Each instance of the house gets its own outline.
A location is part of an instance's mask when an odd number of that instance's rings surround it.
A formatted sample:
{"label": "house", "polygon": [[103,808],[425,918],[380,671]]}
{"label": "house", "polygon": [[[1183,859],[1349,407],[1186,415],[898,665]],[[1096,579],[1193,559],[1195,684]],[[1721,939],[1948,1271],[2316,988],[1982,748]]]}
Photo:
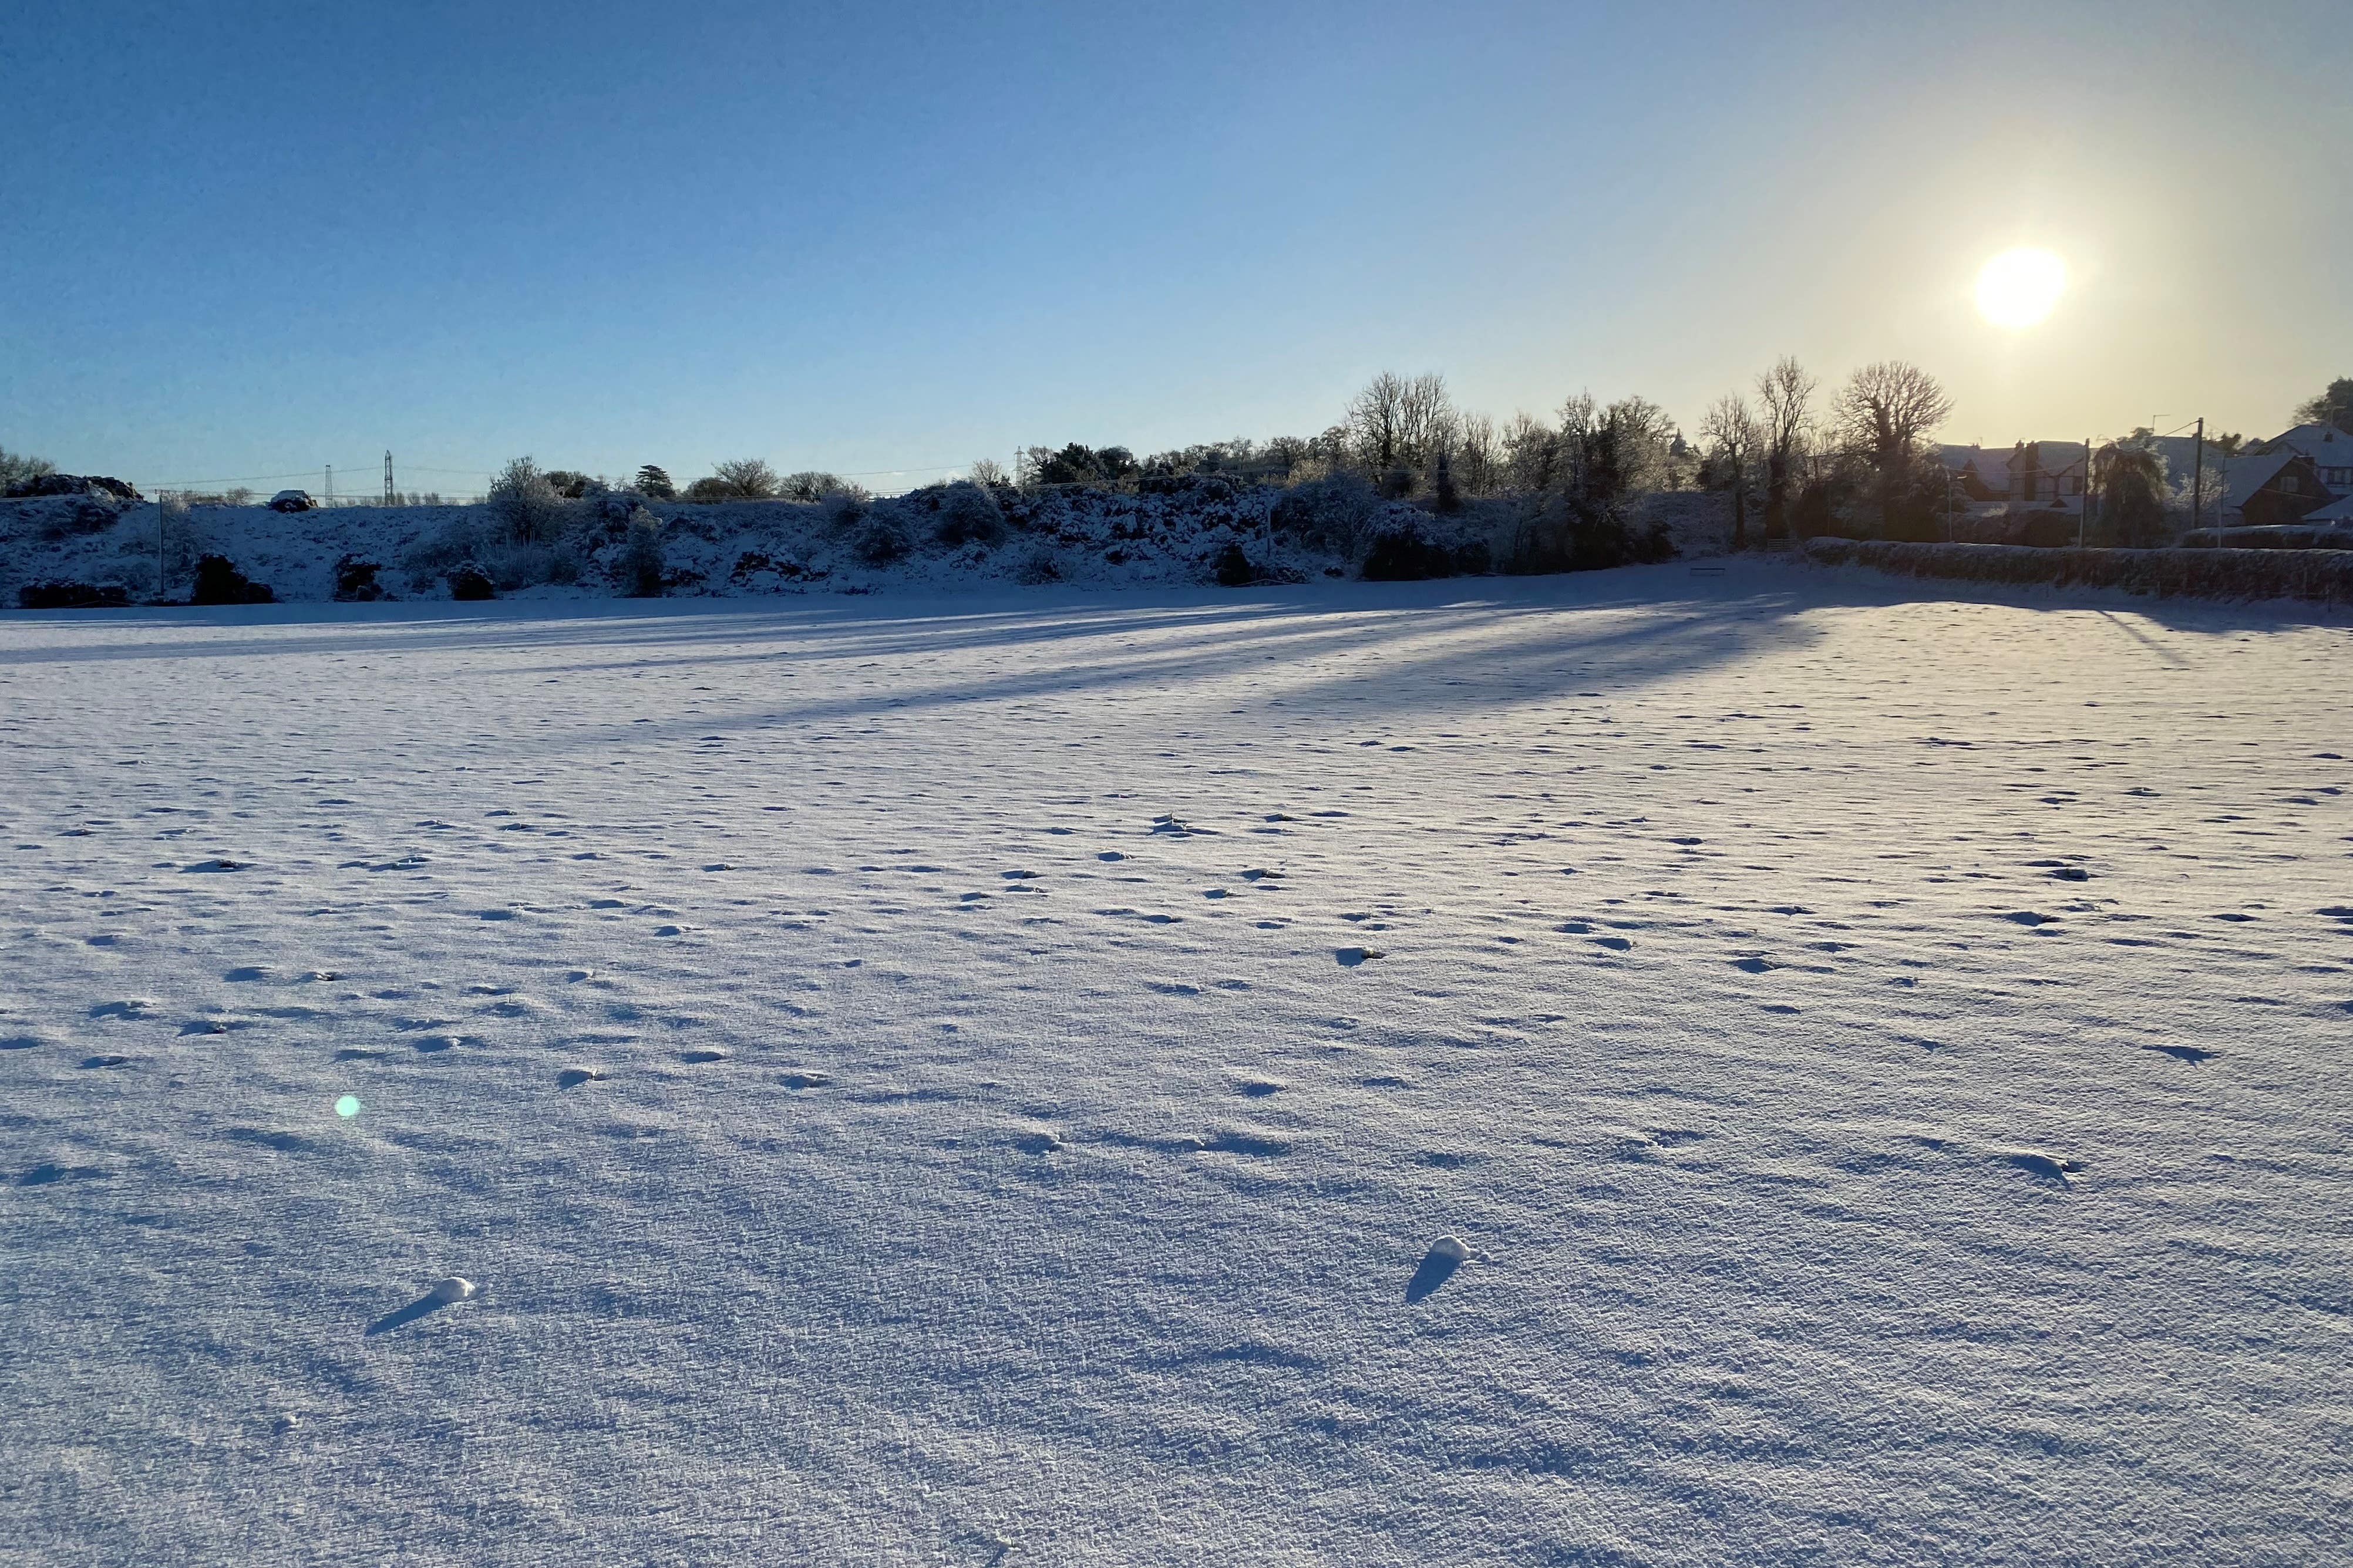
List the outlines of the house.
{"label": "house", "polygon": [[2226,525],[2257,527],[2302,522],[2337,500],[2322,481],[2319,469],[2307,456],[2293,447],[2278,447],[2258,456],[2233,458],[2224,468],[2222,510]]}
{"label": "house", "polygon": [[1939,450],[1957,492],[1976,503],[1971,510],[2044,510],[2072,513],[2081,510],[2084,480],[2084,445],[2079,442],[2018,442],[2007,454],[1976,446],[1947,445]]}
{"label": "house", "polygon": [[2318,481],[2335,497],[2353,495],[2353,434],[2329,424],[2307,424],[2297,426],[2261,445],[2253,450],[2265,456],[2284,450],[2297,453],[2308,459],[2316,470]]}

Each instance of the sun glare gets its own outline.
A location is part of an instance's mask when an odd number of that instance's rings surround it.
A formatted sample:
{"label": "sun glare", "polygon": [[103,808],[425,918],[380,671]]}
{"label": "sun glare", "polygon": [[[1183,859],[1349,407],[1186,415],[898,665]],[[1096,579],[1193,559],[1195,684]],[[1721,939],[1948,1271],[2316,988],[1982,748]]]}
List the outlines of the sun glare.
{"label": "sun glare", "polygon": [[2034,325],[2049,316],[2065,286],[2065,267],[2059,258],[2048,250],[2021,247],[2003,252],[1987,261],[1978,274],[1974,295],[1979,310],[1989,321],[2006,328],[2018,329]]}

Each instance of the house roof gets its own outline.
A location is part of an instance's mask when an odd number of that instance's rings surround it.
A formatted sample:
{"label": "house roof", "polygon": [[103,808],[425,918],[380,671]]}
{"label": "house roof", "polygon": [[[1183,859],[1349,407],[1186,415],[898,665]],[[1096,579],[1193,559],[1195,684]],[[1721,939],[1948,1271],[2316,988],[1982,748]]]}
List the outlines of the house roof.
{"label": "house roof", "polygon": [[2237,508],[2272,480],[2284,469],[2299,459],[2301,454],[2292,449],[2282,449],[2255,457],[2241,457],[2232,460],[2227,467],[2227,486],[2224,503],[2227,508]]}
{"label": "house roof", "polygon": [[2353,494],[2340,498],[2305,516],[2301,521],[2306,524],[2353,522]]}
{"label": "house roof", "polygon": [[2353,435],[2327,424],[2306,424],[2295,427],[2263,444],[2267,451],[2288,449],[2303,453],[2319,466],[2338,467],[2353,465]]}

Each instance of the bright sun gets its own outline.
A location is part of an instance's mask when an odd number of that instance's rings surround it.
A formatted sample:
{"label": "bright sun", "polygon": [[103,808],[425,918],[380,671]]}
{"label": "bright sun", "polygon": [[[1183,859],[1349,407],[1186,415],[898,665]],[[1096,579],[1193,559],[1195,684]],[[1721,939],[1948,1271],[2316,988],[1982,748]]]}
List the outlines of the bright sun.
{"label": "bright sun", "polygon": [[1987,320],[2004,328],[2020,329],[2038,323],[2051,313],[2065,286],[2065,267],[2059,258],[2048,250],[2021,247],[2000,253],[1986,262],[1978,275],[1974,294],[1978,309]]}

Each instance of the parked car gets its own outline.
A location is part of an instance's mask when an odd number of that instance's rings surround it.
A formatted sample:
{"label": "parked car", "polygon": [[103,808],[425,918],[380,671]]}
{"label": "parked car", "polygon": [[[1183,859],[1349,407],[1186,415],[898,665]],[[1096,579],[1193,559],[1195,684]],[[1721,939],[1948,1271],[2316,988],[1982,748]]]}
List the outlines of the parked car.
{"label": "parked car", "polygon": [[285,489],[275,494],[267,504],[270,510],[283,513],[300,512],[316,509],[318,503],[307,491],[300,489]]}

